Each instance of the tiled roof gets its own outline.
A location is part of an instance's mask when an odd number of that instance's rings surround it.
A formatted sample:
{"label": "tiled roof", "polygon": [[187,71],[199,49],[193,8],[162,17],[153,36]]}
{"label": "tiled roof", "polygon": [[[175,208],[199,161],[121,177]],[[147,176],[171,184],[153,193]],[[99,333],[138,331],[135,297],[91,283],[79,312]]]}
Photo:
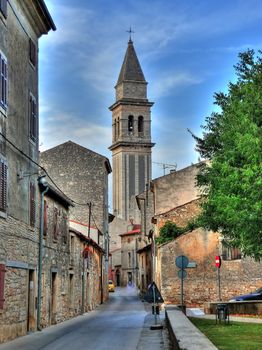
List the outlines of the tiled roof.
{"label": "tiled roof", "polygon": [[118,84],[123,82],[124,81],[137,81],[146,82],[139,62],[134,48],[132,40],[129,40],[127,49],[123,63],[121,69],[117,83]]}

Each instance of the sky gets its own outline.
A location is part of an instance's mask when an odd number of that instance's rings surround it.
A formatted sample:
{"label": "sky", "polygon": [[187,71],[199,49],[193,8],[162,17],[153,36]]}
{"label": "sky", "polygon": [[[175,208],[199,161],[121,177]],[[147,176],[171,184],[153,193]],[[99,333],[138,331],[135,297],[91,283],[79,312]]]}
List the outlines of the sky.
{"label": "sky", "polygon": [[136,0],[45,0],[46,4],[58,30],[40,38],[39,59],[40,82],[39,86],[40,150],[45,150],[70,140],[107,157],[111,160],[111,153],[108,149],[112,140],[112,115],[108,108],[115,102],[115,87],[125,54],[129,37],[128,29],[133,28],[132,40],[148,86],[148,100],[154,102],[152,109],[152,140],[155,144],[152,154],[153,166],[153,178],[161,176],[171,169],[166,165],[175,165],[180,169],[198,161],[199,155],[194,151],[195,143],[187,128],[200,137],[205,119],[215,109],[213,96],[215,92],[227,91],[228,82],[235,79],[233,64],[238,63],[238,53],[250,48],[257,50],[262,49],[262,0],[256,0]]}

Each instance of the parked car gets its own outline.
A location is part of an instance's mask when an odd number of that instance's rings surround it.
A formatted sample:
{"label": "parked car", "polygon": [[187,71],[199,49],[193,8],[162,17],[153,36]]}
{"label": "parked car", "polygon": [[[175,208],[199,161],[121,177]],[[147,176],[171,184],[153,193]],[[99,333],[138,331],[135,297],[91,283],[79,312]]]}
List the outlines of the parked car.
{"label": "parked car", "polygon": [[259,288],[253,292],[252,292],[249,294],[244,295],[236,296],[229,300],[230,302],[237,301],[255,300],[262,300],[262,287],[260,288]]}
{"label": "parked car", "polygon": [[108,291],[110,292],[114,292],[115,290],[115,286],[112,280],[109,280],[108,283]]}

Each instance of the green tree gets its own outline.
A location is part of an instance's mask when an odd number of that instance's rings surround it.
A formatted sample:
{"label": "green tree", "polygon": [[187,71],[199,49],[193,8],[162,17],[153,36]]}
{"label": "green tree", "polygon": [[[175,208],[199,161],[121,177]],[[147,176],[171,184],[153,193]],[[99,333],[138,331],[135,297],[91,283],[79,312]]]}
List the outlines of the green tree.
{"label": "green tree", "polygon": [[235,67],[237,78],[235,83],[229,83],[228,93],[215,93],[215,103],[221,111],[212,113],[206,120],[203,130],[203,138],[193,135],[196,141],[196,148],[202,157],[212,161],[202,164],[197,180],[198,184],[202,189],[203,195],[202,213],[199,219],[203,226],[214,231],[219,231],[232,245],[240,248],[244,254],[253,257],[259,261],[262,257],[262,132],[262,51],[256,58],[253,49],[239,54],[239,62]]}
{"label": "green tree", "polygon": [[174,239],[186,231],[183,228],[179,227],[174,223],[171,221],[166,221],[164,225],[160,228],[159,233],[160,233],[158,237],[156,238],[156,242],[157,244],[161,244],[166,243]]}

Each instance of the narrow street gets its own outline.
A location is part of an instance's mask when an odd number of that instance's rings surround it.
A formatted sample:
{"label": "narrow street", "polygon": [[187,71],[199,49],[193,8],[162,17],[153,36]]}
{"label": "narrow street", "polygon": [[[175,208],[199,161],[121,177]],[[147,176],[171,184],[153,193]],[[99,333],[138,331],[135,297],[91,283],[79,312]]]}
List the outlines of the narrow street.
{"label": "narrow street", "polygon": [[[100,306],[94,311],[59,324],[47,328],[40,332],[36,332],[23,337],[18,338],[13,341],[0,345],[0,350],[13,350],[17,349],[22,350],[69,350],[94,349],[98,350],[115,349],[126,349],[146,349],[145,342],[148,339],[141,339],[144,335],[149,339],[148,349],[164,349],[162,331],[146,331],[151,327],[148,323],[149,312],[137,296],[137,292],[135,288],[130,287],[128,288],[117,288],[114,293],[110,293],[108,302]],[[146,325],[143,331],[144,321]]]}

